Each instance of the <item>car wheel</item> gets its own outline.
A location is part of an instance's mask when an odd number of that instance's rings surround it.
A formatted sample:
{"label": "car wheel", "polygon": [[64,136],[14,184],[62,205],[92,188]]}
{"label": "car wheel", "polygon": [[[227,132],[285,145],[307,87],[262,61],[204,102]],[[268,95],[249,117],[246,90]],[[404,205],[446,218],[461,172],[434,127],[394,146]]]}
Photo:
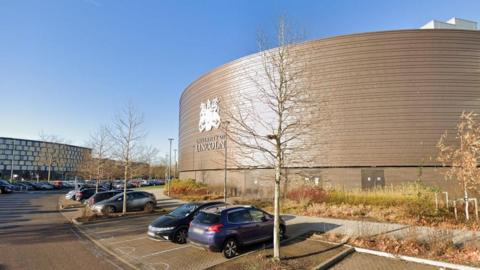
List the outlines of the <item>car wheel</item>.
{"label": "car wheel", "polygon": [[232,258],[238,255],[238,245],[236,240],[232,238],[228,239],[227,240],[225,243],[222,251],[225,258]]}
{"label": "car wheel", "polygon": [[177,230],[174,236],[174,242],[181,244],[185,244],[187,241],[188,234],[188,230],[185,228],[181,228]]}
{"label": "car wheel", "polygon": [[154,207],[153,208],[153,204],[149,202],[150,203],[145,204],[144,209],[145,212],[152,212]]}
{"label": "car wheel", "polygon": [[4,192],[3,189],[0,189],[0,194],[2,194]]}
{"label": "car wheel", "polygon": [[112,206],[106,206],[104,209],[104,213],[105,215],[109,215],[115,212],[115,208]]}

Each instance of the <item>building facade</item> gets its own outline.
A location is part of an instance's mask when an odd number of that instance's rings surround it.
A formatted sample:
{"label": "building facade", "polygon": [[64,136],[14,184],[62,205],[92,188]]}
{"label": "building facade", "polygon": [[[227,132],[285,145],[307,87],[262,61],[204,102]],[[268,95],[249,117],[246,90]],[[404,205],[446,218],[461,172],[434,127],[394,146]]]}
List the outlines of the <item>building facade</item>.
{"label": "building facade", "polygon": [[[462,111],[480,110],[480,32],[471,30],[445,29],[418,29],[355,34],[316,40],[294,45],[293,51],[307,56],[310,71],[309,90],[312,101],[318,100],[318,120],[312,123],[312,134],[316,139],[315,143],[306,141],[306,152],[299,151],[296,155],[299,160],[306,155],[315,157],[313,161],[291,167],[286,164],[285,173],[291,184],[307,182],[325,186],[365,187],[394,185],[417,180],[448,190],[456,191],[456,184],[444,180],[444,168],[436,161],[437,151],[436,145],[443,131],[455,134],[456,124]],[[226,64],[202,76],[186,88],[180,99],[179,126],[179,164],[180,178],[192,178],[198,181],[221,185],[224,177],[224,134],[218,126],[224,116],[218,104],[228,105],[237,102],[242,93],[259,91],[248,72],[261,68],[262,54],[256,53]],[[242,162],[227,152],[228,181],[233,193],[259,193],[273,186],[273,172],[271,168],[245,167],[239,166]],[[329,99],[326,106],[319,105],[323,99]],[[328,122],[322,120],[322,116],[328,114]]]}
{"label": "building facade", "polygon": [[10,179],[13,174],[18,179],[46,179],[48,175],[49,166],[51,171],[51,179],[63,179],[74,176],[83,160],[87,158],[91,155],[91,149],[72,145],[32,140],[19,139],[13,138],[0,137],[0,178]]}

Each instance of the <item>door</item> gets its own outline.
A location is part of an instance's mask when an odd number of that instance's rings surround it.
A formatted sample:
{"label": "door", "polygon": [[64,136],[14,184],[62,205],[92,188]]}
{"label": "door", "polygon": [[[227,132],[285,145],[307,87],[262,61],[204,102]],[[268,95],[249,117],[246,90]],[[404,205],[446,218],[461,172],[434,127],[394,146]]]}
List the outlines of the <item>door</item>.
{"label": "door", "polygon": [[232,229],[237,233],[238,239],[242,244],[246,244],[254,242],[258,236],[258,230],[260,225],[254,222],[253,221],[247,209],[236,209],[228,212],[227,216],[227,220]]}
{"label": "door", "polygon": [[274,224],[273,219],[266,215],[265,214],[264,212],[257,209],[250,209],[249,211],[253,221],[257,224],[258,231],[257,229],[256,234],[256,240],[261,241],[269,239],[273,237],[273,228]]}
{"label": "door", "polygon": [[362,189],[370,189],[378,187],[382,187],[382,189],[385,185],[384,169],[362,169],[361,173]]}

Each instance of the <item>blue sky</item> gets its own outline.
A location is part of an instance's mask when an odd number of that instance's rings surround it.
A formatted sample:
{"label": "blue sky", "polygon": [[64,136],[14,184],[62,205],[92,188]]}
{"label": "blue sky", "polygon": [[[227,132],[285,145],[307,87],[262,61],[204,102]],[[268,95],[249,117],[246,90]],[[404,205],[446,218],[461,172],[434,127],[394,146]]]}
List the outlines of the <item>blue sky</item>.
{"label": "blue sky", "polygon": [[346,34],[373,31],[417,28],[432,19],[446,20],[453,16],[479,21],[480,1],[423,1],[419,0],[405,1],[366,0],[362,1],[298,1],[231,1],[176,1],[70,0],[0,0],[0,116],[0,136],[38,139],[39,131],[60,136],[75,144],[83,145],[92,131],[102,124],[110,122],[118,110],[130,100],[145,114],[145,127],[148,132],[146,142],[158,148],[164,153],[168,150],[168,137],[178,137],[178,102],[183,89],[201,75],[218,66],[240,57],[256,52],[256,36],[258,31],[272,32],[279,15],[286,15],[296,28],[305,30],[307,40]]}

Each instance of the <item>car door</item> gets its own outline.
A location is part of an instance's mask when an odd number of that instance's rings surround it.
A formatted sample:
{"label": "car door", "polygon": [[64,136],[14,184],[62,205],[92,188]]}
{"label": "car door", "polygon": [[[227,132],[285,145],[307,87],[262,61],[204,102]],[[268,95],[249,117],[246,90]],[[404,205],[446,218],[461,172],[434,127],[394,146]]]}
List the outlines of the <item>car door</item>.
{"label": "car door", "polygon": [[131,194],[127,194],[127,204],[126,202],[127,207],[127,211],[131,211],[136,209],[135,194],[129,193]]}
{"label": "car door", "polygon": [[227,212],[227,221],[230,225],[229,227],[236,232],[239,241],[245,244],[247,244],[258,241],[257,240],[258,233],[256,231],[258,228],[257,223],[253,222],[248,209],[235,209]]}
{"label": "car door", "polygon": [[273,237],[273,220],[262,211],[258,209],[253,208],[249,210],[249,212],[252,218],[252,221],[257,225],[256,227],[258,228],[256,233],[257,235],[257,239],[260,241],[266,240]]}

